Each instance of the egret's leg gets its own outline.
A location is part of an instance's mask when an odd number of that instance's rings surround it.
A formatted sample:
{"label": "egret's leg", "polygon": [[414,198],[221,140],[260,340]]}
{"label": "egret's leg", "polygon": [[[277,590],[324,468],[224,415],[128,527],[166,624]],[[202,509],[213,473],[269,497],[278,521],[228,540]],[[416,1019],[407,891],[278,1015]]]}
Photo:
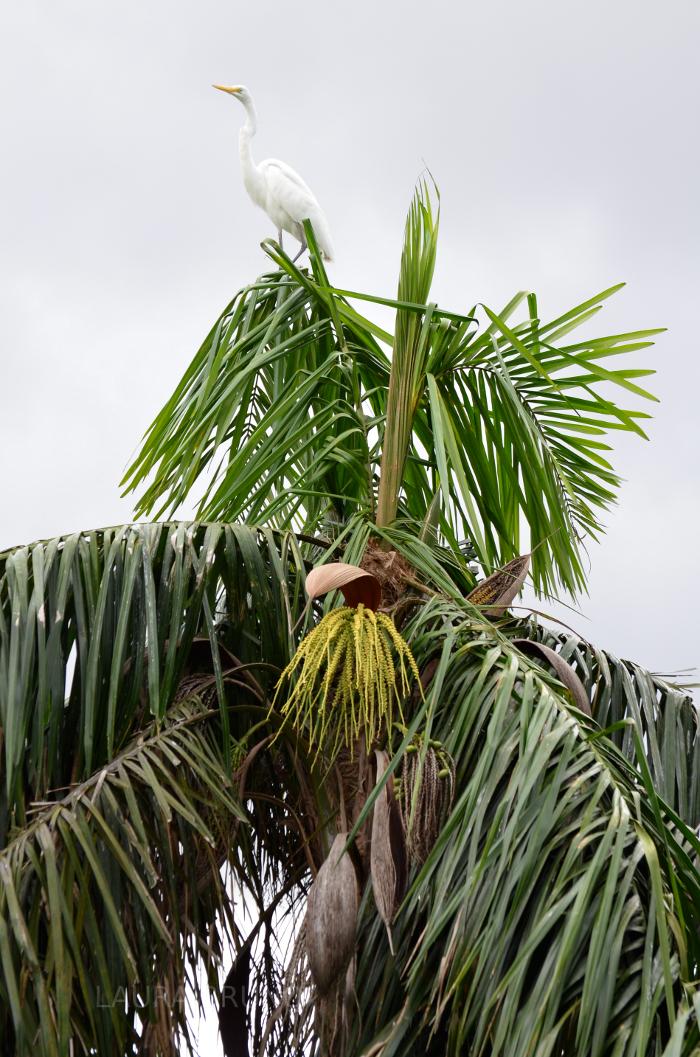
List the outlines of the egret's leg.
{"label": "egret's leg", "polygon": [[281,228],[279,229],[278,230],[278,243],[280,247],[280,249],[283,249],[283,233]]}
{"label": "egret's leg", "polygon": [[305,239],[302,239],[300,249],[297,254],[293,259],[293,263],[297,261],[301,256],[307,248],[307,244]]}

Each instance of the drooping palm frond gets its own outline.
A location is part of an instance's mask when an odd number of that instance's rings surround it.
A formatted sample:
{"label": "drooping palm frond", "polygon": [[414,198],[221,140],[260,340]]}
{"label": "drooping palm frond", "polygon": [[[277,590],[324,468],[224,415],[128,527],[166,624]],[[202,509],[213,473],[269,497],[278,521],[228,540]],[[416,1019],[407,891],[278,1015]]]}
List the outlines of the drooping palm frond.
{"label": "drooping palm frond", "polygon": [[[242,944],[249,911],[265,916],[273,899],[299,899],[299,879],[309,870],[304,838],[285,816],[298,811],[294,764],[280,749],[262,754],[254,733],[268,714],[268,694],[288,660],[308,614],[303,589],[305,558],[295,537],[233,525],[167,524],[103,529],[17,548],[0,555],[0,1036],[15,1054],[61,1055],[82,1053],[171,1055],[190,1042],[191,1003],[200,997],[200,970],[207,971],[207,988],[217,991],[227,945]],[[245,894],[245,911],[234,919],[221,870],[225,862]],[[274,976],[263,954],[262,963],[253,959],[252,979],[265,980],[265,995]],[[268,998],[256,1002],[264,1023]],[[320,551],[308,542],[303,548],[316,557]]]}
{"label": "drooping palm frond", "polygon": [[456,761],[457,802],[428,859],[417,874],[392,927],[397,959],[387,956],[385,932],[370,903],[366,908],[360,940],[353,1052],[383,1056],[412,1053],[523,1055],[658,1054],[674,1036],[680,1053],[692,1052],[699,1041],[696,1010],[700,1002],[694,983],[699,965],[700,877],[692,860],[700,846],[688,829],[680,837],[673,818],[640,773],[554,687],[497,634],[453,606],[432,601],[415,618],[408,637],[418,661],[439,657],[427,703],[427,728]]}
{"label": "drooping palm frond", "polygon": [[168,523],[104,529],[21,547],[0,556],[0,716],[3,762],[0,789],[0,847],[10,826],[24,824],[28,802],[44,797],[47,791],[88,778],[154,716],[162,719],[184,676],[198,670],[202,652],[221,692],[223,669],[231,665],[222,651],[227,648],[238,664],[265,663],[255,676],[265,689],[288,662],[294,647],[293,628],[306,603],[303,594],[304,557],[294,536],[263,534],[236,525]]}
{"label": "drooping palm frond", "polygon": [[555,632],[533,619],[527,628],[527,637],[544,642],[555,649],[576,671],[588,693],[594,719],[631,763],[635,763],[641,747],[647,762],[654,787],[662,798],[691,826],[697,827],[700,822],[700,715],[689,689],[648,671],[635,662],[621,660],[574,634],[561,631]]}
{"label": "drooping palm frond", "polygon": [[88,779],[27,807],[27,819],[0,850],[0,1020],[4,1053],[62,1056],[69,1054],[178,1054],[177,1038],[190,1039],[191,1019],[185,987],[191,989],[190,1002],[200,995],[198,974],[202,967],[217,974],[230,939],[238,935],[221,872],[225,850],[236,847],[236,827],[246,820],[226,772],[223,739],[214,711],[195,697],[171,707],[162,726],[152,725]]}
{"label": "drooping palm frond", "polygon": [[[263,244],[278,269],[239,292],[212,329],[172,396],[154,421],[123,481],[128,490],[139,490],[138,514],[170,514],[196,490],[201,518],[265,523],[334,539],[355,516],[372,519],[384,528],[398,516],[417,534],[429,527],[457,553],[462,539],[487,573],[526,549],[533,550],[533,578],[537,590],[582,590],[584,583],[580,554],[584,539],[602,533],[601,515],[614,499],[619,481],[606,455],[611,431],[628,430],[644,436],[638,421],[647,415],[619,407],[609,394],[615,385],[643,399],[650,396],[634,381],[649,370],[606,368],[608,358],[648,348],[656,329],[570,341],[568,333],[591,320],[619,286],[613,287],[549,321],[541,318],[535,296],[517,295],[499,314],[483,307],[484,325],[479,329],[476,315],[446,311],[428,301],[437,241],[437,222],[426,183],[419,184],[407,220],[397,300],[333,288],[310,234],[311,270],[298,268],[273,242]],[[372,302],[396,310],[396,333],[390,335],[354,306]],[[513,314],[526,301],[526,319],[514,323]]]}
{"label": "drooping palm frond", "polygon": [[[301,590],[306,556],[323,550],[286,534],[231,525],[171,524],[104,530],[16,549],[0,558],[0,688],[4,833],[0,842],[0,1026],[19,1052],[54,1054],[68,1034],[77,1053],[170,1054],[186,1037],[187,1009],[168,1005],[202,963],[212,992],[221,984],[224,935],[243,951],[252,932],[247,1021],[257,1048],[265,1037],[270,1054],[296,1054],[313,1035],[313,993],[295,932],[303,919],[303,895],[325,855],[338,810],[334,781],[314,778],[312,750],[269,709],[271,690],[311,617]],[[700,847],[689,826],[694,800],[684,794],[667,806],[660,795],[671,777],[671,756],[692,730],[687,703],[675,702],[676,740],[662,732],[663,697],[647,722],[641,670],[625,683],[625,666],[606,656],[611,679],[585,682],[603,722],[628,719],[631,733],[605,732],[577,712],[560,683],[512,646],[508,637],[544,634],[537,627],[491,625],[445,579],[446,596],[417,592],[404,630],[421,670],[438,658],[425,703],[414,693],[403,703],[408,741],[418,728],[441,743],[455,762],[455,807],[392,925],[397,955],[394,962],[370,895],[362,902],[352,1053],[476,1053],[657,1054],[673,1038],[684,1056],[698,1040],[694,981],[699,966],[700,882],[693,860]],[[219,869],[226,860],[246,898],[235,914],[227,904]],[[416,543],[417,577],[430,580],[435,566]],[[90,770],[83,734],[87,716],[94,716]],[[624,706],[605,696],[621,679],[627,689]],[[124,1011],[122,988],[147,1006]],[[678,770],[689,779],[694,740]],[[398,766],[402,734],[391,738]],[[386,540],[410,544],[391,528]],[[652,766],[656,744],[665,768]]]}
{"label": "drooping palm frond", "polygon": [[578,546],[588,537],[597,538],[602,531],[600,516],[613,502],[620,481],[607,457],[610,432],[623,429],[645,436],[638,422],[648,415],[618,407],[608,394],[611,382],[645,399],[651,395],[630,380],[653,371],[604,368],[601,359],[649,347],[653,330],[564,343],[561,338],[593,317],[622,284],[608,289],[548,323],[539,318],[535,296],[527,297],[528,317],[522,323],[512,324],[509,318],[525,295],[518,295],[499,315],[485,308],[490,323],[483,332],[444,333],[435,344],[427,369],[427,419],[415,430],[427,450],[434,451],[441,488],[451,506],[451,531],[469,538],[489,571],[527,549],[533,551],[532,572],[535,585],[551,591],[558,582],[573,592],[586,586]]}

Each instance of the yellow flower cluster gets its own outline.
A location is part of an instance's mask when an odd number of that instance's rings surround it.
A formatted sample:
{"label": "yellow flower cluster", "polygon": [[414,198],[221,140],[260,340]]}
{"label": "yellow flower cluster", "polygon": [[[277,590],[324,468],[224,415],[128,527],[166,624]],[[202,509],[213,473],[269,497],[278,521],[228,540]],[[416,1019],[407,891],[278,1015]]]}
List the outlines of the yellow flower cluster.
{"label": "yellow flower cluster", "polygon": [[410,674],[418,681],[419,673],[410,649],[389,617],[366,608],[361,604],[356,608],[343,607],[328,613],[305,638],[280,678],[275,698],[278,702],[284,687],[293,682],[292,688],[281,710],[282,714],[311,745],[314,765],[320,756],[330,765],[342,748],[347,748],[352,755],[358,739],[364,735],[368,749],[390,729],[396,718],[403,722],[401,700],[410,688]]}

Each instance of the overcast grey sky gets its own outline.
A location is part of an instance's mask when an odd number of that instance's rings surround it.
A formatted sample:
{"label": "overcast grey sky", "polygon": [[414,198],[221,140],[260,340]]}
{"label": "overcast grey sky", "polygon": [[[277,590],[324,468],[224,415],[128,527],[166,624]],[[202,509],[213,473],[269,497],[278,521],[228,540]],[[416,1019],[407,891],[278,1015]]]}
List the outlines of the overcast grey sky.
{"label": "overcast grey sky", "polygon": [[652,388],[663,398],[650,429],[651,443],[623,438],[615,460],[626,481],[604,545],[591,549],[590,596],[575,626],[615,651],[664,671],[696,664],[700,658],[695,611],[700,578],[696,545],[699,501],[697,292],[699,287],[698,126],[700,7],[696,0],[454,2],[255,3],[70,0],[6,0],[0,11],[0,201],[1,495],[0,546],[129,519],[132,503],[118,497],[117,483],[140,435],[173,387],[217,313],[237,288],[266,266],[258,241],[272,233],[267,218],[248,201],[238,175],[237,130],[243,113],[233,100],[210,89],[213,81],[248,84],[259,110],[258,158],[276,155],[300,169],[328,214],[338,257],[332,273],[340,285],[393,294],[405,212],[416,176],[428,163],[442,190],[441,244],[434,293],[441,304],[461,310],[480,300],[498,308],[519,288],[535,289],[543,315],[555,314],[620,279],[629,283],[595,324],[600,331],[668,325],[653,354],[638,357],[659,369]]}

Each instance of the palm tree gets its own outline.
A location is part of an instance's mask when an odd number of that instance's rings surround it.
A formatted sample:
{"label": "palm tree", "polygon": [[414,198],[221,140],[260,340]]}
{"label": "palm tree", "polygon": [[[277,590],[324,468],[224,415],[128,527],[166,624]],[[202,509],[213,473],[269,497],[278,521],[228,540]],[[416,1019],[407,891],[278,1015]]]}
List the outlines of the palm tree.
{"label": "palm tree", "polygon": [[[635,380],[648,371],[603,367],[609,357],[646,347],[656,330],[574,340],[569,333],[595,316],[616,286],[546,323],[533,296],[518,295],[498,314],[480,305],[464,316],[429,302],[439,220],[427,186],[419,185],[409,213],[396,300],[337,290],[329,281],[308,225],[311,269],[299,269],[272,241],[264,244],[275,268],[235,295],[148,432],[125,480],[141,516],[172,519],[184,500],[198,502],[197,522],[163,521],[85,532],[14,549],[0,555],[0,1032],[8,1055],[169,1055],[189,1050],[194,1012],[208,990],[219,996],[226,1053],[331,1054],[683,1055],[698,1052],[700,925],[698,720],[688,692],[563,630],[506,611],[531,556],[532,584],[541,595],[586,588],[581,555],[586,538],[596,538],[619,481],[605,455],[610,430],[642,431],[643,412],[617,406],[613,387],[647,398]],[[345,609],[333,593],[305,592],[306,574],[319,565],[326,584],[355,576]],[[365,300],[396,310],[392,335],[356,307]]]}

